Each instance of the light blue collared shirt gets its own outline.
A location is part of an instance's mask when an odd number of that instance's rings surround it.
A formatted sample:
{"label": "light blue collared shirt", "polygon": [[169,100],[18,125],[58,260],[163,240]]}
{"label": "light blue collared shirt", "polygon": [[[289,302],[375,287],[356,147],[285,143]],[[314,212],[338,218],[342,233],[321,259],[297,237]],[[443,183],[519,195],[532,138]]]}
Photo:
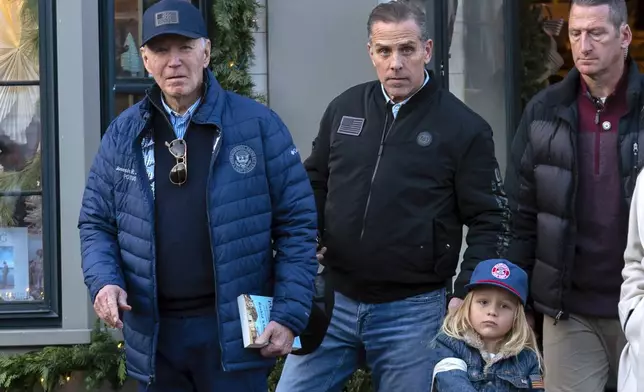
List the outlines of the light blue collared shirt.
{"label": "light blue collared shirt", "polygon": [[386,100],[386,103],[393,103],[392,112],[394,119],[396,118],[401,106],[408,102],[411,98],[427,84],[430,78],[429,73],[425,69],[425,79],[423,85],[415,92],[410,96],[404,100],[398,103],[394,103],[391,99],[387,94],[385,90],[384,85],[381,84],[381,88],[384,96]]}
{"label": "light blue collared shirt", "polygon": [[[188,109],[183,115],[180,114],[171,109],[166,103],[161,95],[162,106],[167,113],[174,132],[177,138],[182,139],[184,138],[192,117],[201,102],[202,98],[201,97],[192,105]],[[155,179],[154,174],[155,170],[154,147],[154,139],[151,134],[150,134],[142,139],[142,149],[144,161],[149,182],[154,197],[155,192]]]}
{"label": "light blue collared shirt", "polygon": [[169,114],[169,118],[174,130],[176,137],[180,139],[184,138],[189,124],[192,116],[201,102],[201,97],[192,105],[188,109],[183,115],[176,112],[169,107],[162,96],[161,98],[162,104],[165,110]]}

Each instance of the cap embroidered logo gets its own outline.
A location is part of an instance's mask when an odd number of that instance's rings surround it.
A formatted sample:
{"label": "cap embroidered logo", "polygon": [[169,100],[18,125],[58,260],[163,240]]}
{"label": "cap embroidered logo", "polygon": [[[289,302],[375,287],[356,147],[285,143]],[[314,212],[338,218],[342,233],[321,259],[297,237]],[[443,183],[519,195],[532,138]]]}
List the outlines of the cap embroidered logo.
{"label": "cap embroidered logo", "polygon": [[508,266],[506,264],[502,263],[498,263],[493,267],[491,272],[493,276],[497,278],[498,279],[504,280],[509,278],[510,274],[510,270]]}

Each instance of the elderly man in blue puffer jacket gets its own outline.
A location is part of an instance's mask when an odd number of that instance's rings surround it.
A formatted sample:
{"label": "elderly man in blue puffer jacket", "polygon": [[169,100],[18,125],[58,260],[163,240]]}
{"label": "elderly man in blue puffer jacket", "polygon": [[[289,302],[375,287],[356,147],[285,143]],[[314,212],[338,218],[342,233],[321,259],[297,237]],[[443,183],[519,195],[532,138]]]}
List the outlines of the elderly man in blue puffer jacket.
{"label": "elderly man in blue puffer jacket", "polygon": [[[88,177],[79,220],[84,278],[98,316],[110,325],[124,330],[128,374],[139,381],[143,391],[265,391],[268,369],[276,356],[291,352],[293,340],[306,327],[311,307],[316,268],[316,214],[313,194],[299,154],[285,125],[270,109],[254,101],[223,90],[207,68],[210,57],[210,42],[200,13],[189,1],[161,0],[144,13],[142,58],[145,66],[156,82],[144,99],[118,116],[107,130]],[[236,299],[241,293],[274,296],[270,325],[260,339],[267,345],[260,350],[244,348]]]}

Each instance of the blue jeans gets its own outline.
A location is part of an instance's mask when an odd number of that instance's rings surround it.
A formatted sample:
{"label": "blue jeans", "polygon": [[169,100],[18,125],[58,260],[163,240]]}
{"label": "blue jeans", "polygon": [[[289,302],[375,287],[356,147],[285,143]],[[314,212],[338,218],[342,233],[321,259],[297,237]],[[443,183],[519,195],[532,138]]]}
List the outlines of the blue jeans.
{"label": "blue jeans", "polygon": [[336,292],[332,319],[325,337],[319,348],[312,353],[304,356],[288,355],[276,392],[341,392],[343,387],[360,364],[363,358],[371,371],[375,390],[390,392],[402,391],[409,392],[426,392],[430,390],[433,367],[437,360],[430,345],[440,328],[446,310],[446,296],[445,289],[436,291],[393,302],[378,304],[368,304],[357,302]]}
{"label": "blue jeans", "polygon": [[144,383],[139,383],[139,391],[154,392],[203,392],[232,391],[265,392],[267,388],[267,377],[270,369],[261,369],[233,372],[222,372],[217,322],[216,315],[212,315],[180,318],[161,318],[156,358],[156,378],[155,383],[149,386]]}

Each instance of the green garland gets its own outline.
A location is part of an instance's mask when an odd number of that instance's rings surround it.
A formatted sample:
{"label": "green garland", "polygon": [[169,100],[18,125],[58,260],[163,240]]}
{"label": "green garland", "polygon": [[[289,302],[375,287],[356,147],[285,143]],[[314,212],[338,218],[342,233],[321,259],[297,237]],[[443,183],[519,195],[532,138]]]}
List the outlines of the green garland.
{"label": "green garland", "polygon": [[213,11],[214,22],[211,27],[210,32],[212,39],[211,68],[217,79],[223,88],[237,93],[263,101],[263,97],[255,94],[253,90],[254,86],[249,71],[254,59],[253,50],[255,44],[253,34],[257,27],[256,16],[260,6],[255,0],[214,0]]}
{"label": "green garland", "polygon": [[82,374],[88,391],[97,390],[104,384],[109,383],[113,389],[120,389],[126,379],[125,361],[123,344],[113,339],[109,332],[103,328],[101,323],[97,322],[91,334],[91,340],[89,344],[69,346],[50,346],[38,351],[33,351],[23,354],[0,357],[0,390],[8,392],[17,391],[32,391],[39,386],[46,392],[53,391],[58,387],[72,381],[72,377]]}

